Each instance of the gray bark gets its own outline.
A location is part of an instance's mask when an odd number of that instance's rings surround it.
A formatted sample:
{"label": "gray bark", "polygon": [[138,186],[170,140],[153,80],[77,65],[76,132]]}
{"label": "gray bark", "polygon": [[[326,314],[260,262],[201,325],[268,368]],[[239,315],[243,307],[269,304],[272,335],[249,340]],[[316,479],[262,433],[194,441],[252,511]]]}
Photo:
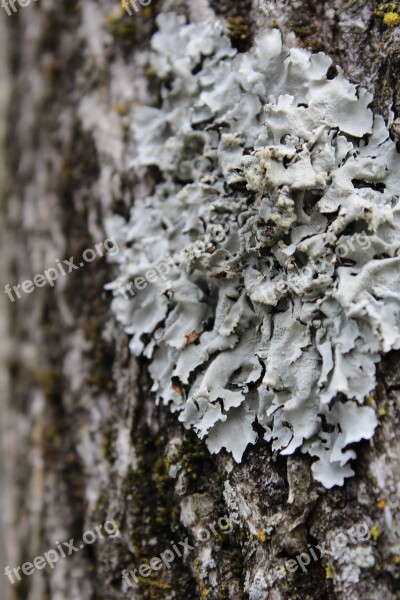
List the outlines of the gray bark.
{"label": "gray bark", "polygon": [[[355,476],[342,487],[328,491],[310,479],[310,459],[301,455],[278,457],[262,442],[247,451],[242,465],[235,465],[227,454],[211,456],[202,442],[181,427],[165,408],[156,406],[149,390],[151,385],[146,366],[129,356],[127,336],[116,323],[110,309],[111,296],[103,288],[113,277],[113,269],[103,260],[71,274],[53,288],[45,287],[7,306],[10,340],[7,363],[9,384],[5,435],[7,501],[6,520],[7,564],[14,568],[54,547],[56,540],[81,539],[83,532],[112,518],[120,525],[120,537],[96,543],[12,586],[3,574],[4,598],[29,600],[102,599],[264,598],[279,599],[336,598],[395,599],[398,595],[400,551],[394,551],[398,540],[400,451],[398,437],[400,398],[400,353],[392,353],[382,361],[375,399],[381,422],[373,441],[360,447]],[[136,103],[153,101],[158,86],[146,77],[141,56],[155,28],[154,18],[160,10],[173,9],[196,21],[207,15],[230,18],[232,37],[240,26],[248,38],[237,43],[249,45],[255,32],[267,24],[279,26],[287,43],[327,52],[349,77],[374,92],[374,111],[387,116],[390,108],[400,115],[399,57],[400,53],[399,28],[386,27],[381,16],[373,16],[373,1],[311,0],[271,4],[268,14],[255,1],[209,0],[156,0],[132,17],[116,18],[114,1],[75,0],[56,2],[41,0],[5,17],[8,33],[7,59],[12,89],[7,121],[7,152],[8,184],[3,196],[3,263],[9,267],[5,280],[13,285],[42,272],[58,258],[76,256],[105,238],[102,220],[112,212],[127,214],[139,184],[126,168],[124,157],[131,140],[127,130],[129,114]],[[126,592],[121,577],[122,569],[131,570],[170,547],[170,541],[193,540],[197,526],[207,527],[225,514],[237,522],[231,535],[212,535],[210,540]],[[310,564],[308,571],[273,575],[286,560],[322,542],[332,551],[333,535],[365,520],[375,535],[359,548],[358,570],[351,555],[343,549]],[[259,574],[273,574],[268,590],[258,590]]]}

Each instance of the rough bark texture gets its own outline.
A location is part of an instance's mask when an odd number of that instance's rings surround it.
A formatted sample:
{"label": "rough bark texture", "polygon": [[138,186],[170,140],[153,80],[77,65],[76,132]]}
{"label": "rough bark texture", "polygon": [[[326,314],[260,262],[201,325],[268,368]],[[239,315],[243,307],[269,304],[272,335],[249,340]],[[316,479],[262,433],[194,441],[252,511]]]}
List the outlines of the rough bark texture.
{"label": "rough bark texture", "polygon": [[[99,542],[59,562],[54,570],[41,570],[12,587],[3,574],[4,598],[37,600],[142,599],[193,598],[224,599],[257,598],[286,599],[331,598],[395,599],[399,582],[399,501],[400,449],[397,435],[400,417],[400,354],[392,353],[381,365],[375,401],[381,422],[373,441],[360,449],[356,476],[342,487],[327,491],[310,479],[310,460],[300,455],[287,458],[275,456],[264,442],[248,450],[240,467],[227,455],[210,456],[204,444],[181,427],[165,408],[154,406],[146,364],[139,364],[129,355],[127,337],[114,322],[104,284],[113,278],[112,268],[104,261],[91,264],[60,281],[55,288],[45,287],[8,306],[12,341],[8,358],[9,392],[6,441],[8,489],[7,528],[8,565],[14,567],[41,555],[59,540],[80,539],[84,531],[113,518],[120,527],[121,537]],[[285,42],[327,52],[344,70],[347,77],[369,88],[375,95],[375,111],[386,116],[390,108],[400,117],[400,27],[386,27],[374,1],[309,0],[270,4],[267,12],[250,0],[155,0],[132,17],[117,17],[119,11],[111,0],[40,0],[7,17],[9,67],[13,77],[7,140],[9,183],[2,210],[6,237],[2,253],[9,267],[8,280],[13,286],[52,265],[56,258],[81,257],[82,251],[105,239],[101,220],[112,212],[127,213],[140,183],[133,178],[123,159],[131,142],[127,125],[135,103],[157,101],[157,83],[147,77],[142,54],[155,28],[155,16],[161,10],[175,10],[193,19],[229,17],[231,35],[239,45],[250,45],[253,33],[267,24],[281,28]],[[231,535],[216,535],[180,559],[128,590],[121,580],[122,569],[133,569],[170,547],[170,540],[192,540],[197,526],[207,526],[226,514],[236,523]],[[334,534],[365,520],[372,529],[374,537],[363,545],[356,577],[345,549],[311,563],[308,572],[274,574],[287,559],[323,541],[329,550]],[[268,589],[260,589],[258,582],[267,572],[273,575]],[[399,135],[396,122],[392,134]]]}

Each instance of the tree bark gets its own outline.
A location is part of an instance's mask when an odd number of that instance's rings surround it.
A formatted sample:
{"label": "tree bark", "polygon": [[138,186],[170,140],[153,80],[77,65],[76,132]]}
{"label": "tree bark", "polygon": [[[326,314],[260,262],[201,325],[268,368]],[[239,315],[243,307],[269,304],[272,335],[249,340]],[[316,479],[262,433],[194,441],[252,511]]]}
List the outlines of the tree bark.
{"label": "tree bark", "polygon": [[[96,543],[12,585],[2,574],[6,598],[35,600],[144,599],[288,599],[329,598],[390,600],[398,597],[400,552],[399,489],[400,352],[393,352],[381,362],[375,400],[381,423],[372,441],[360,447],[355,477],[329,492],[310,478],[310,458],[297,454],[289,458],[275,455],[263,441],[248,449],[242,464],[236,465],[228,454],[210,455],[205,445],[176,421],[166,408],[155,405],[146,364],[129,355],[127,336],[116,323],[110,308],[111,294],[103,288],[116,275],[104,259],[75,272],[52,288],[45,287],[7,306],[10,341],[7,363],[9,384],[5,433],[7,502],[6,519],[7,564],[14,568],[55,547],[55,541],[81,540],[83,532],[114,518],[121,536]],[[268,3],[226,0],[156,0],[132,16],[119,17],[114,2],[86,0],[40,0],[5,18],[8,32],[7,58],[12,91],[9,104],[6,141],[8,181],[3,203],[3,263],[8,265],[7,280],[12,286],[42,272],[56,260],[76,256],[106,238],[102,222],[111,213],[127,214],[140,184],[131,174],[124,159],[132,141],[127,127],[134,105],[151,101],[159,90],[144,72],[142,56],[156,27],[154,18],[162,10],[174,10],[191,20],[230,18],[232,38],[239,25],[245,37],[235,41],[249,47],[256,32],[267,25],[280,27],[285,43],[328,53],[350,79],[374,92],[374,111],[386,118],[391,110],[400,115],[399,55],[400,51],[399,27],[387,27],[372,1],[314,0]],[[171,564],[127,589],[121,577],[123,569],[132,570],[171,547],[171,540],[193,542],[198,526],[206,528],[226,514],[234,524],[232,534],[214,536]],[[332,550],[335,535],[363,521],[372,529],[372,538],[360,546],[359,555]],[[307,571],[281,572],[285,560],[324,542],[329,554],[310,565]],[[400,130],[395,120],[393,136]]]}

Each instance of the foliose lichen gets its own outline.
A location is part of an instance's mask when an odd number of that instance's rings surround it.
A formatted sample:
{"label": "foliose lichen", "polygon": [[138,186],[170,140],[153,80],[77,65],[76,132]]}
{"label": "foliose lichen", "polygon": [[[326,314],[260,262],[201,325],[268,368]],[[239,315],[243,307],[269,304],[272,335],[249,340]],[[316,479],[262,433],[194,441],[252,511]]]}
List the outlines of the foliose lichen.
{"label": "foliose lichen", "polygon": [[[287,455],[299,449],[319,459],[312,466],[314,477],[329,488],[355,473],[348,462],[357,456],[348,445],[372,437],[378,422],[373,408],[365,404],[376,383],[376,366],[383,354],[400,347],[400,161],[384,120],[370,111],[371,94],[346,80],[339,69],[332,79],[331,58],[299,49],[284,50],[278,30],[261,32],[250,51],[239,55],[219,24],[186,24],[183,17],[165,13],[158,18],[159,30],[152,39],[151,66],[163,84],[161,108],[138,107],[132,127],[138,146],[133,169],[159,168],[160,178],[152,196],[135,200],[128,223],[117,215],[108,222],[108,231],[126,248],[113,258],[119,263],[119,278],[108,287],[114,290],[113,310],[131,338],[131,352],[148,358],[157,401],[169,406],[187,428],[193,428],[214,453],[225,447],[239,462],[248,444],[256,443],[255,421],[263,427],[273,449]],[[172,256],[177,268],[131,297],[120,294],[121,287],[168,258]]]}

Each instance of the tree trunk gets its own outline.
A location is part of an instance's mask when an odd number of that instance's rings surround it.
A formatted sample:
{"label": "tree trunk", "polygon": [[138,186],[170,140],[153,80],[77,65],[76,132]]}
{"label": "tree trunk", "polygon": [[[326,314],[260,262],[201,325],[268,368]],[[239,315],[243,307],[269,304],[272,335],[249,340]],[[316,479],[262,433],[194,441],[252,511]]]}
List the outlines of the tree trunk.
{"label": "tree trunk", "polygon": [[[121,535],[85,546],[82,550],[13,584],[3,575],[3,597],[11,599],[52,600],[198,598],[221,599],[396,598],[400,575],[399,504],[400,450],[398,440],[400,385],[399,352],[390,353],[380,362],[376,400],[380,424],[372,441],[362,443],[355,466],[357,476],[328,491],[311,479],[309,456],[277,456],[264,441],[248,449],[240,466],[224,451],[215,456],[164,407],[155,404],[146,363],[129,355],[128,338],[111,313],[111,294],[103,289],[116,275],[104,258],[13,303],[7,302],[10,341],[7,360],[9,387],[4,431],[7,498],[6,529],[7,564],[13,568],[45,553],[59,541],[81,540],[83,532],[114,519]],[[267,25],[279,26],[285,43],[328,53],[349,79],[368,88],[374,95],[374,112],[387,118],[390,109],[400,115],[399,27],[389,27],[373,1],[313,0],[275,3],[225,0],[156,0],[131,16],[119,16],[112,0],[63,0],[57,3],[41,0],[5,17],[8,32],[7,61],[11,91],[8,111],[6,144],[8,179],[3,201],[3,264],[9,265],[5,281],[13,285],[42,272],[57,259],[78,256],[106,238],[102,221],[113,212],[127,216],[137,184],[124,159],[132,142],[127,125],[133,106],[151,101],[158,91],[156,82],[147,82],[142,57],[156,28],[155,19],[159,12],[172,9],[191,20],[230,18],[232,38],[239,28],[245,37],[238,41],[250,48],[254,34]],[[220,529],[207,540],[149,576],[140,575],[130,588],[122,578],[123,570],[131,571],[171,548],[171,541],[193,544],[199,527],[209,528],[225,515],[232,523],[232,533]],[[355,550],[334,548],[335,536],[357,523],[366,523],[373,534]],[[287,560],[308,551],[309,545],[326,544],[327,555],[292,573],[284,566]]]}

